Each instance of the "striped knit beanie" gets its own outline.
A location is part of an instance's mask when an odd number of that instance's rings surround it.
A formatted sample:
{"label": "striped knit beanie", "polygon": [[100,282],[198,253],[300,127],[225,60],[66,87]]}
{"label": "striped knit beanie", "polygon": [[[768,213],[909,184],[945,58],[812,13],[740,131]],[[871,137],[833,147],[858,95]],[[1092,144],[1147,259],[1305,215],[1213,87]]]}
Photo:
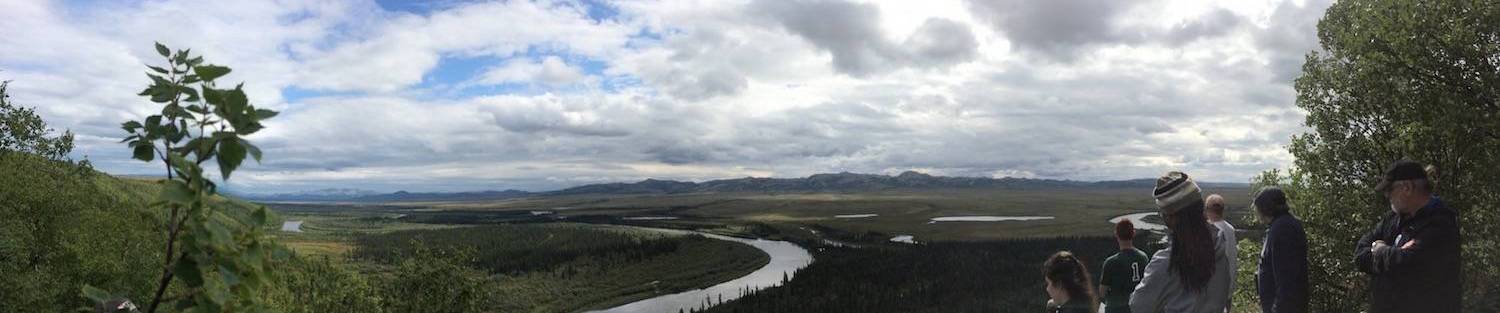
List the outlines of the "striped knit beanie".
{"label": "striped knit beanie", "polygon": [[1173,215],[1178,212],[1187,209],[1202,210],[1203,197],[1200,188],[1187,174],[1173,170],[1158,179],[1153,194],[1157,208],[1163,216]]}

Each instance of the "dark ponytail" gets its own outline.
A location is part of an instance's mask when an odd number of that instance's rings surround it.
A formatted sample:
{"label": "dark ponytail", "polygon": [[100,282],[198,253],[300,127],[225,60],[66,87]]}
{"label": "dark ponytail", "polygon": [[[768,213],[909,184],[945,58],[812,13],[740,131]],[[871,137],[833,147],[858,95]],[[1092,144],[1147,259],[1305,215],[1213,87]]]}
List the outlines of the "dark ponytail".
{"label": "dark ponytail", "polygon": [[1047,259],[1043,265],[1042,274],[1054,284],[1061,286],[1068,294],[1071,301],[1083,301],[1090,304],[1091,308],[1090,312],[1098,312],[1098,302],[1092,287],[1091,276],[1082,261],[1068,251],[1059,251]]}
{"label": "dark ponytail", "polygon": [[1175,213],[1168,226],[1171,230],[1171,250],[1169,270],[1176,272],[1184,285],[1188,286],[1190,290],[1197,291],[1202,290],[1211,278],[1216,267],[1216,239],[1212,232],[1213,226],[1207,223],[1203,209],[1203,203],[1200,199],[1197,204],[1190,206]]}

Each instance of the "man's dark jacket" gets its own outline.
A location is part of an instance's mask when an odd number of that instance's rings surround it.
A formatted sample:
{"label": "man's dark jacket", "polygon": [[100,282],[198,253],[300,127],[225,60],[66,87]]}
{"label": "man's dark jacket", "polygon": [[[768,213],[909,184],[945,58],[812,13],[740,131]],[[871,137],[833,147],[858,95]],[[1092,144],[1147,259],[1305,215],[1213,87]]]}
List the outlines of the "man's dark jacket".
{"label": "man's dark jacket", "polygon": [[[1395,213],[1390,213],[1358,242],[1355,254],[1355,262],[1360,271],[1370,274],[1370,313],[1407,312],[1461,312],[1461,247],[1459,227],[1456,212],[1446,207],[1437,197],[1433,197],[1426,205],[1411,216],[1403,217]],[[1382,251],[1372,251],[1370,244],[1378,240],[1384,240],[1391,248]]]}
{"label": "man's dark jacket", "polygon": [[1302,313],[1308,311],[1308,275],[1307,240],[1301,221],[1288,212],[1281,212],[1272,218],[1264,243],[1257,278],[1257,286],[1260,297],[1262,311],[1266,313]]}

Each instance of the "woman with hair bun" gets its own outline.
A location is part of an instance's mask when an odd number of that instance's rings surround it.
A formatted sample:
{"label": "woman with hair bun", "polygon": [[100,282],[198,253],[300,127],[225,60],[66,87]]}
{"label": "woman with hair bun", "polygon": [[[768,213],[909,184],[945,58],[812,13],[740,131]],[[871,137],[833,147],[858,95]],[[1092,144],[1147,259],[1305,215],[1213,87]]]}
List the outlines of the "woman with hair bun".
{"label": "woman with hair bun", "polygon": [[1098,312],[1097,304],[1098,302],[1092,287],[1091,277],[1087,269],[1079,259],[1068,251],[1060,251],[1048,258],[1044,264],[1042,273],[1046,282],[1046,291],[1050,297],[1047,307],[1047,312],[1056,313],[1094,313]]}

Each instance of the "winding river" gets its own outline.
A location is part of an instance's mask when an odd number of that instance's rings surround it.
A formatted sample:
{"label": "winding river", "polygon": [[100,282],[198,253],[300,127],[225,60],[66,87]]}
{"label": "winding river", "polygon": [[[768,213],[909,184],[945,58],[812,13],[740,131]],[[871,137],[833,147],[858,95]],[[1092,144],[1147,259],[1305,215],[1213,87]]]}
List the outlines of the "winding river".
{"label": "winding river", "polygon": [[1118,223],[1121,220],[1126,219],[1130,220],[1135,226],[1135,228],[1140,229],[1156,231],[1165,231],[1167,227],[1161,224],[1149,222],[1144,220],[1145,217],[1158,214],[1157,212],[1143,212],[1141,213],[1135,213],[1118,216],[1107,220],[1112,224]]}
{"label": "winding river", "polygon": [[302,232],[301,227],[303,221],[284,221],[284,222],[280,230],[286,232]]}
{"label": "winding river", "polygon": [[[698,234],[710,238],[738,242],[750,245],[765,252],[770,256],[770,260],[765,266],[746,275],[729,281],[705,288],[658,296],[603,310],[587,311],[591,313],[667,313],[708,306],[724,301],[729,301],[739,298],[744,289],[758,290],[779,285],[785,274],[787,278],[794,276],[796,271],[807,266],[814,261],[808,250],[789,242],[758,239],[747,239],[693,231],[629,226],[634,228],[674,234]],[[1123,219],[1129,219],[1140,229],[1165,232],[1166,226],[1142,220],[1157,212],[1143,212],[1122,215],[1109,219],[1110,224]]]}
{"label": "winding river", "polygon": [[790,242],[769,240],[739,238],[693,231],[640,227],[635,228],[678,234],[698,234],[710,238],[738,242],[750,245],[763,251],[770,256],[770,260],[765,266],[746,275],[729,281],[705,288],[658,296],[603,310],[588,312],[627,313],[667,313],[702,307],[707,303],[717,304],[721,301],[729,301],[739,298],[744,289],[756,290],[779,285],[784,277],[789,278],[795,275],[795,271],[812,264],[813,258],[807,250]]}

